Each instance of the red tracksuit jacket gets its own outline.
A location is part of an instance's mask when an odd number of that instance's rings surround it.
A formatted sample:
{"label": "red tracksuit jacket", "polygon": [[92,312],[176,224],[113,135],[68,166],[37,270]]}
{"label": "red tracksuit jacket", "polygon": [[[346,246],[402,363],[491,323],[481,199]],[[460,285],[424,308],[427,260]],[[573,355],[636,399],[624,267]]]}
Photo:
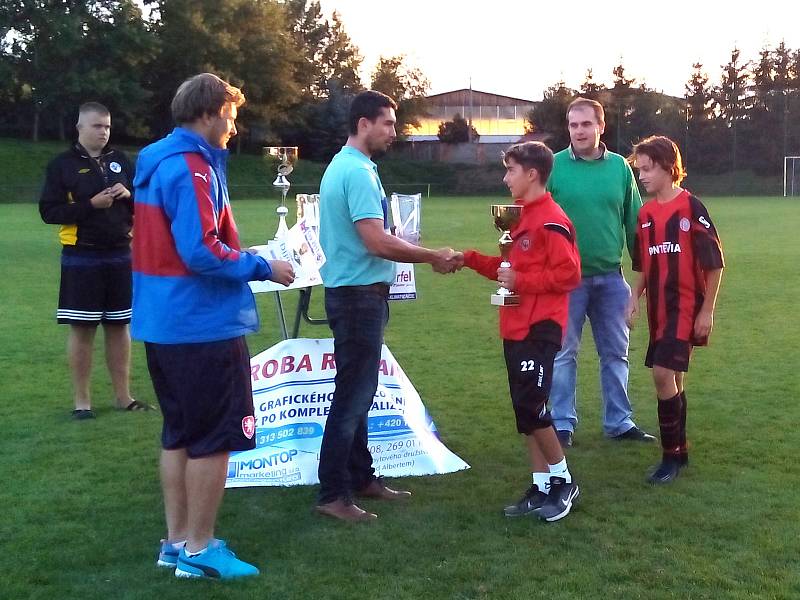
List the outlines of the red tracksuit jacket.
{"label": "red tracksuit jacket", "polygon": [[[554,201],[549,192],[528,204],[516,199],[515,204],[523,206],[521,218],[517,226],[510,232],[513,242],[509,257],[513,269],[516,273],[515,292],[521,296],[520,305],[500,307],[500,334],[503,339],[514,340],[524,340],[531,330],[534,338],[553,342],[560,346],[566,329],[568,314],[569,292],[579,285],[581,278],[581,268],[574,227],[564,212]],[[502,257],[491,257],[469,249],[464,254],[464,265],[495,281]]]}

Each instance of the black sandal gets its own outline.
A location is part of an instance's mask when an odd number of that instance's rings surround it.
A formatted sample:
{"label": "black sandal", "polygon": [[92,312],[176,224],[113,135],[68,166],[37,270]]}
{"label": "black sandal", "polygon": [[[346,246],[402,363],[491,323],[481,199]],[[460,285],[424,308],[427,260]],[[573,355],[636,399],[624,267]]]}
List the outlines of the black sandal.
{"label": "black sandal", "polygon": [[71,414],[74,420],[81,420],[94,419],[97,417],[91,409],[74,409]]}
{"label": "black sandal", "polygon": [[141,402],[137,400],[132,400],[125,408],[119,409],[126,411],[147,411],[154,410],[154,407],[145,403]]}

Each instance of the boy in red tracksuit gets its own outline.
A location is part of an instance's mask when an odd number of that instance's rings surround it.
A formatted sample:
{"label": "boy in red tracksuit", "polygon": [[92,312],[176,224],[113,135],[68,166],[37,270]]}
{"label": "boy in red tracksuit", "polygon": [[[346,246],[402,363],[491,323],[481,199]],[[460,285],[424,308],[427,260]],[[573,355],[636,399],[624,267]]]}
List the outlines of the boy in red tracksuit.
{"label": "boy in red tracksuit", "polygon": [[509,257],[511,268],[501,268],[501,258],[487,256],[473,250],[464,251],[463,264],[490,279],[499,281],[504,287],[520,296],[519,305],[500,307],[500,333],[503,340],[511,396],[518,432],[525,436],[532,472],[532,484],[519,501],[504,508],[504,514],[509,517],[533,514],[545,521],[556,521],[567,515],[579,493],[578,485],[573,481],[547,407],[555,355],[560,350],[568,316],[568,293],[579,285],[581,274],[580,261],[573,225],[545,188],[553,163],[553,153],[543,144],[536,141],[513,145],[503,156],[506,174],[503,180],[522,209],[520,221],[510,232],[513,241]]}
{"label": "boy in red tracksuit", "polygon": [[713,326],[713,315],[724,266],[724,260],[719,236],[706,208],[698,199],[679,186],[685,175],[679,150],[673,141],[663,136],[652,136],[634,146],[631,158],[637,168],[640,181],[653,198],[641,207],[638,217],[637,237],[633,258],[633,269],[640,274],[633,288],[626,316],[630,327],[638,314],[640,296],[646,292],[650,340],[645,363],[652,371],[658,402],[658,415],[662,448],[662,462],[649,474],[648,481],[654,484],[669,484],[688,463],[688,448],[686,438],[686,398],[684,382],[693,346],[706,346]]}

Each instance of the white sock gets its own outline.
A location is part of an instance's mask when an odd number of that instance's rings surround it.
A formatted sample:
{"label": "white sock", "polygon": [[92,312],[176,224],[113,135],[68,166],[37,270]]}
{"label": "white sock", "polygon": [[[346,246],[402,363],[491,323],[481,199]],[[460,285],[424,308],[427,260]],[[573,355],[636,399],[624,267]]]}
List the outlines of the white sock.
{"label": "white sock", "polygon": [[550,476],[555,476],[560,477],[565,479],[567,483],[571,483],[571,475],[568,469],[566,457],[558,463],[549,465]]}
{"label": "white sock", "polygon": [[[186,549],[186,553],[187,557],[195,557],[199,555],[204,553],[207,550],[208,546],[205,547],[195,552],[190,552]],[[184,549],[188,547],[184,546]]]}
{"label": "white sock", "polygon": [[167,540],[165,541],[170,544],[175,550],[179,550],[185,546],[186,542],[186,540],[175,541]]}
{"label": "white sock", "polygon": [[550,493],[549,492],[549,482],[551,473],[532,472],[533,483],[537,486],[538,490],[546,494]]}

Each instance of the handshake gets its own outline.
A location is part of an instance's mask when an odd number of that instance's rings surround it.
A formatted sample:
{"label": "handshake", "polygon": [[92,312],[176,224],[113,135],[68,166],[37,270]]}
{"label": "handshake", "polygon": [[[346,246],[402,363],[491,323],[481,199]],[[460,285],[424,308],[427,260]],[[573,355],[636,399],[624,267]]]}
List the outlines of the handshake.
{"label": "handshake", "polygon": [[430,263],[434,271],[442,274],[453,273],[461,269],[464,265],[464,257],[463,252],[456,251],[451,248],[443,248],[433,251],[433,256]]}

